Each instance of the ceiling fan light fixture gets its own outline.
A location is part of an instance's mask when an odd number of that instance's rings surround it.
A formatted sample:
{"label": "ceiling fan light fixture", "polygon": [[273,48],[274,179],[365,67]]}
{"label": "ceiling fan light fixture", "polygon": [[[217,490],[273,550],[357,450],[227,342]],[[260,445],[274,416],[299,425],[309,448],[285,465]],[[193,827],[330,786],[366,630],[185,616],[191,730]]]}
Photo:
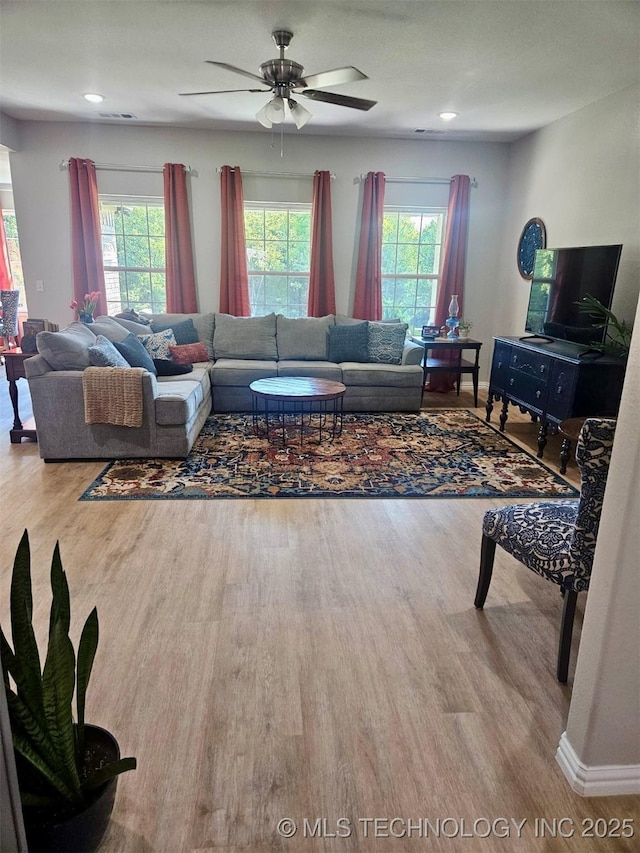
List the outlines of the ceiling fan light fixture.
{"label": "ceiling fan light fixture", "polygon": [[290,98],[289,98],[288,103],[291,114],[297,129],[300,130],[309,120],[312,116],[312,113],[296,101]]}
{"label": "ceiling fan light fixture", "polygon": [[256,114],[256,118],[260,124],[269,129],[272,127],[273,123],[267,116],[266,112],[268,104],[267,104]]}
{"label": "ceiling fan light fixture", "polygon": [[280,124],[284,122],[285,115],[284,110],[284,99],[279,96],[274,96],[271,101],[268,102],[264,109],[265,116],[272,124]]}

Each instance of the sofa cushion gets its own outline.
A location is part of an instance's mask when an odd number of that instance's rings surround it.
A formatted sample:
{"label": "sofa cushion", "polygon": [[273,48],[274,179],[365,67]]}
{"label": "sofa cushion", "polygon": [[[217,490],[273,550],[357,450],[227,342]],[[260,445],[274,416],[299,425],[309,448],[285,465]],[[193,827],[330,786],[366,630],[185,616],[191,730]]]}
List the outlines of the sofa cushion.
{"label": "sofa cushion", "polygon": [[368,321],[362,321],[356,324],[350,324],[330,326],[327,330],[328,344],[328,361],[338,363],[346,361],[355,362],[368,362]]}
{"label": "sofa cushion", "polygon": [[176,345],[176,340],[172,329],[169,328],[161,332],[153,333],[139,336],[140,340],[152,359],[160,359],[171,360],[171,356],[170,347]]}
{"label": "sofa cushion", "polygon": [[393,365],[381,363],[348,363],[341,363],[343,382],[346,386],[397,387],[403,387],[408,388],[421,386],[423,379],[422,367],[418,365],[407,366],[403,365]]}
{"label": "sofa cushion", "polygon": [[36,337],[36,343],[38,351],[45,359],[53,370],[82,370],[90,366],[89,347],[95,344],[96,336],[87,325],[76,321],[58,332],[43,331],[38,333]]}
{"label": "sofa cushion", "polygon": [[[194,372],[193,379],[191,376],[175,380],[166,380],[158,383],[155,405],[156,422],[161,425],[180,425],[188,423],[192,419],[205,397],[207,390],[203,384],[202,374]],[[208,375],[204,378],[209,382]]]}
{"label": "sofa cushion", "polygon": [[210,367],[211,382],[212,386],[242,386],[246,387],[255,380],[277,376],[277,362],[273,360],[243,359],[219,359]]}
{"label": "sofa cushion", "polygon": [[130,365],[109,339],[102,335],[98,335],[95,343],[89,347],[89,358],[91,366],[112,367],[123,367],[128,368]]}
{"label": "sofa cushion", "polygon": [[327,329],[335,324],[335,318],[333,314],[318,318],[288,318],[278,313],[276,322],[277,330],[277,351],[279,359],[297,359],[320,360],[327,359]]}
{"label": "sofa cushion", "polygon": [[350,317],[346,315],[340,314],[335,314],[335,321],[336,325],[351,325],[358,324],[364,321],[361,319]]}
{"label": "sofa cushion", "polygon": [[151,357],[138,337],[134,333],[130,333],[123,341],[114,341],[114,345],[132,367],[141,367],[147,370],[155,376],[157,372],[155,366]]}
{"label": "sofa cushion", "polygon": [[188,318],[187,320],[170,324],[154,321],[151,324],[152,331],[156,333],[168,330],[172,330],[177,345],[186,345],[196,343],[200,340],[192,319]]}
{"label": "sofa cushion", "polygon": [[215,317],[215,325],[213,342],[215,358],[232,358],[266,360],[275,360],[278,356],[276,344],[276,317],[274,313],[261,317],[242,318],[226,314],[218,313]]}
{"label": "sofa cushion", "polygon": [[[105,315],[97,317],[91,327],[92,331],[97,335],[102,335],[110,341],[124,340],[132,329],[126,329],[123,324],[116,319]],[[149,329],[148,327],[141,326],[143,333],[148,333]]]}
{"label": "sofa cushion", "polygon": [[342,371],[339,365],[327,360],[312,361],[306,360],[279,360],[277,366],[277,372],[278,376],[288,376],[309,377],[317,379],[325,379],[342,382]]}
{"label": "sofa cushion", "polygon": [[203,342],[188,344],[178,346],[174,345],[170,345],[170,355],[173,361],[179,364],[188,364],[198,362],[204,362],[208,361],[208,350]]}
{"label": "sofa cushion", "polygon": [[[130,332],[137,335],[148,334],[150,330],[150,326],[148,322],[146,323],[141,321],[131,320],[126,317],[112,317],[111,319],[118,323],[125,331],[126,334]],[[101,322],[107,318],[102,316],[97,318],[96,317],[96,322]],[[110,338],[111,340],[115,340],[115,338]]]}
{"label": "sofa cushion", "polygon": [[408,324],[403,323],[368,322],[368,362],[400,365],[401,362]]}

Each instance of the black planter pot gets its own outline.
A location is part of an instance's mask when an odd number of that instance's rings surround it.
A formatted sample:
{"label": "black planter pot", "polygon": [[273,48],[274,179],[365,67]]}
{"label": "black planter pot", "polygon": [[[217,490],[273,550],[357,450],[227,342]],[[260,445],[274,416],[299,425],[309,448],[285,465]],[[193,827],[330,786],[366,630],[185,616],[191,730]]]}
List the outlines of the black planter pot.
{"label": "black planter pot", "polygon": [[[96,791],[94,799],[84,810],[59,822],[50,819],[40,810],[23,807],[23,813],[29,853],[91,853],[96,850],[108,826],[114,803],[118,777],[116,776]],[[86,724],[85,729],[85,742],[87,749],[91,749],[105,764],[120,759],[119,745],[113,736],[106,730],[100,727]]]}

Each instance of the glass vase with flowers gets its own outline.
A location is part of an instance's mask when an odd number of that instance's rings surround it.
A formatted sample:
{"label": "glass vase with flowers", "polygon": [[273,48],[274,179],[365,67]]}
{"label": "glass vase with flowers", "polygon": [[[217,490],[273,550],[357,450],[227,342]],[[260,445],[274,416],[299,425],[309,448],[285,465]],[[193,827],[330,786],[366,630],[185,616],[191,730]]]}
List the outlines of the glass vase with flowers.
{"label": "glass vase with flowers", "polygon": [[78,303],[75,299],[70,302],[70,306],[76,313],[77,319],[81,322],[89,324],[94,322],[94,314],[101,295],[97,290],[84,294],[82,303]]}

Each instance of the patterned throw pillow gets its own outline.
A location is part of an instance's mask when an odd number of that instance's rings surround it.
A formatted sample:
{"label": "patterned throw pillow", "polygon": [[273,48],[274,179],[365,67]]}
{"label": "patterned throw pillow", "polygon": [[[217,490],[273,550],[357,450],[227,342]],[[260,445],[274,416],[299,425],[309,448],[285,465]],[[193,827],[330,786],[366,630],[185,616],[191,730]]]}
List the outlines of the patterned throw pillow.
{"label": "patterned throw pillow", "polygon": [[162,359],[171,360],[170,347],[177,344],[173,331],[168,329],[163,331],[151,334],[139,336],[142,343],[152,359]]}
{"label": "patterned throw pillow", "polygon": [[401,364],[403,351],[408,325],[404,323],[386,323],[368,322],[368,361],[377,363],[396,364]]}
{"label": "patterned throw pillow", "polygon": [[204,362],[209,360],[207,349],[203,341],[198,343],[176,346],[170,346],[170,352],[172,360],[178,364],[192,364],[196,362]]}
{"label": "patterned throw pillow", "polygon": [[368,321],[362,321],[354,324],[336,325],[327,327],[328,347],[328,361],[337,363],[348,362],[368,362]]}
{"label": "patterned throw pillow", "polygon": [[109,339],[102,335],[98,335],[95,344],[89,347],[89,360],[91,366],[112,367],[130,367],[128,362]]}
{"label": "patterned throw pillow", "polygon": [[113,342],[115,347],[125,358],[131,367],[141,367],[147,370],[151,373],[157,375],[155,366],[150,356],[139,338],[131,332],[124,340]]}

